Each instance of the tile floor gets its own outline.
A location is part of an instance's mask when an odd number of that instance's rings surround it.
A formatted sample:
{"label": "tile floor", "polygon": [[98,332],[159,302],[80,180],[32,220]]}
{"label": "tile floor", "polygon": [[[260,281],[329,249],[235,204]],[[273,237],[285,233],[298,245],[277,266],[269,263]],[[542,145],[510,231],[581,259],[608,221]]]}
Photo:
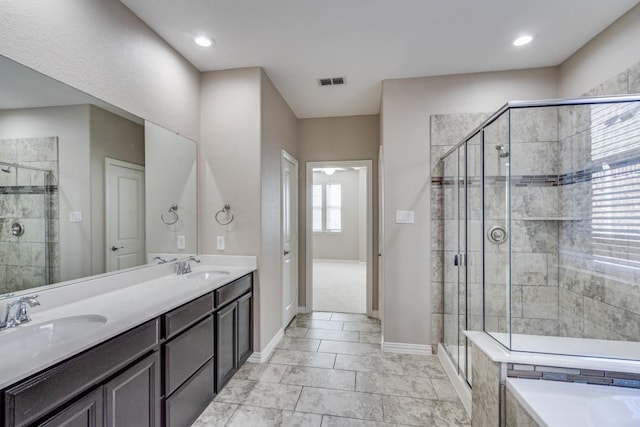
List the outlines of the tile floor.
{"label": "tile floor", "polygon": [[327,427],[442,426],[469,426],[471,422],[436,356],[383,354],[380,349],[380,321],[359,314],[316,312],[299,315],[294,319],[268,362],[263,364],[246,363],[191,427],[234,426],[304,426]]}

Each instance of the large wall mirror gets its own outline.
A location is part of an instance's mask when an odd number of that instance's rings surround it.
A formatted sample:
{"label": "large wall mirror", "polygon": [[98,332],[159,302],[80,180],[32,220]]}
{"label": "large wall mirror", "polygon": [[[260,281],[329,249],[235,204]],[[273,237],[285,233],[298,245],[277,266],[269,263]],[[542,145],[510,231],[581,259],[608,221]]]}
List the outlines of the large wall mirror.
{"label": "large wall mirror", "polygon": [[37,287],[68,283],[88,276],[114,272],[197,253],[196,188],[196,143],[5,58],[0,55],[0,296],[20,293]]}

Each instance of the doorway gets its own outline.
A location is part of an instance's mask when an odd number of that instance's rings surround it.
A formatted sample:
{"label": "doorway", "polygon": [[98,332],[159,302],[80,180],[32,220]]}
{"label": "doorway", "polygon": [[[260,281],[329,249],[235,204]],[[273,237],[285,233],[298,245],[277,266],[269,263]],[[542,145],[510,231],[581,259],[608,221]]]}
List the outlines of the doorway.
{"label": "doorway", "polygon": [[144,166],[105,157],[105,164],[106,202],[105,207],[106,249],[106,272],[134,267],[146,263],[145,246],[145,177]]}
{"label": "doorway", "polygon": [[346,161],[308,162],[306,170],[307,215],[306,238],[306,307],[307,311],[320,311],[371,314],[372,306],[372,162],[368,160]]}

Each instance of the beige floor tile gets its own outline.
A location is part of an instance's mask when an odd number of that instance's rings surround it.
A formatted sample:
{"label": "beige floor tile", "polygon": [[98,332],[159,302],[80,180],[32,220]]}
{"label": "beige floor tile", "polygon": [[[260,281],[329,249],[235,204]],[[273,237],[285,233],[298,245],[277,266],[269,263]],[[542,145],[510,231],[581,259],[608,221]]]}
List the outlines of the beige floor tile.
{"label": "beige floor tile", "polygon": [[383,395],[384,421],[415,426],[468,426],[470,421],[463,406],[454,402]]}
{"label": "beige floor tile", "polygon": [[431,378],[430,380],[433,386],[436,393],[438,399],[445,400],[458,401],[458,396],[450,380],[446,379],[439,379]]}
{"label": "beige floor tile", "polygon": [[288,337],[300,338],[304,338],[307,333],[310,330],[307,328],[293,327],[289,327],[284,330],[284,335]]}
{"label": "beige floor tile", "polygon": [[296,318],[303,319],[331,320],[333,313],[329,312],[317,311],[315,311],[311,313],[300,313],[296,315]]}
{"label": "beige floor tile", "polygon": [[356,380],[356,391],[401,396],[412,397],[424,399],[437,399],[436,392],[429,379],[424,377],[408,376],[404,376],[381,373],[363,372],[358,372]]}
{"label": "beige floor tile", "polygon": [[326,340],[322,340],[318,349],[318,352],[347,354],[356,355],[360,355],[381,354],[380,345],[365,343],[347,342]]}
{"label": "beige floor tile", "polygon": [[321,415],[316,414],[302,413],[285,410],[263,408],[243,405],[238,408],[229,422],[228,427],[271,427],[275,426],[288,427],[320,427],[322,419]]}
{"label": "beige floor tile", "polygon": [[375,372],[388,373],[400,375],[404,373],[403,369],[399,362],[381,354],[367,355],[355,355],[337,354],[335,365],[335,369],[348,370],[352,370],[360,372]]}
{"label": "beige floor tile", "polygon": [[380,345],[381,343],[381,334],[378,332],[359,332],[359,342],[375,344]]}
{"label": "beige floor tile", "polygon": [[218,395],[216,396],[215,401],[222,402],[243,404],[267,408],[284,409],[293,410],[299,398],[302,387],[289,385],[241,380],[237,380],[232,378]]}
{"label": "beige floor tile", "polygon": [[346,331],[372,332],[380,332],[381,328],[380,324],[371,323],[367,322],[353,322],[345,321],[343,329]]}
{"label": "beige floor tile", "polygon": [[299,327],[319,329],[339,330],[343,329],[344,322],[342,321],[321,320],[311,319],[296,319],[294,324],[291,326]]}
{"label": "beige floor tile", "polygon": [[346,371],[331,369],[314,368],[308,367],[290,366],[281,381],[282,384],[287,384],[320,388],[324,388],[351,391],[355,390],[355,371]]}
{"label": "beige floor tile", "polygon": [[329,340],[338,341],[358,342],[360,337],[360,333],[356,331],[327,330],[323,329],[308,329],[306,336],[306,338]]}
{"label": "beige floor tile", "polygon": [[350,418],[365,419],[376,421],[383,421],[382,403],[382,399],[380,395],[374,394],[304,387],[295,411],[341,416]]}
{"label": "beige floor tile", "polygon": [[299,338],[287,337],[285,336],[280,340],[276,346],[277,349],[285,349],[307,351],[316,352],[321,341],[316,339]]}
{"label": "beige floor tile", "polygon": [[377,319],[366,317],[366,314],[349,313],[332,313],[331,320],[341,321],[356,322],[363,322],[379,324],[381,322]]}
{"label": "beige floor tile", "polygon": [[268,382],[279,383],[288,367],[286,365],[282,365],[266,363],[259,364],[251,363],[245,363],[232,378],[236,379],[240,379],[254,381]]}
{"label": "beige floor tile", "polygon": [[335,361],[336,355],[329,353],[318,353],[294,350],[276,349],[268,363],[275,364],[292,365],[325,368],[333,368]]}
{"label": "beige floor tile", "polygon": [[193,427],[221,427],[225,426],[235,411],[238,407],[238,405],[219,402],[212,402],[200,416],[192,426]]}
{"label": "beige floor tile", "polygon": [[325,415],[322,420],[322,427],[395,427],[399,425],[393,424],[382,422],[371,421],[367,420],[363,420]]}

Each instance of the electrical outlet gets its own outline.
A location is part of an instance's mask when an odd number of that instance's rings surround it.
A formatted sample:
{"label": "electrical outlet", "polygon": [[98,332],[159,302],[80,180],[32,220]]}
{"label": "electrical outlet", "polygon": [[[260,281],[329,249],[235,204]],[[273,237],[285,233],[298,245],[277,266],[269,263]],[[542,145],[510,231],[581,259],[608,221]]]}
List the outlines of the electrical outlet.
{"label": "electrical outlet", "polygon": [[181,235],[177,236],[177,249],[182,250],[184,250],[186,247],[186,238],[184,235]]}
{"label": "electrical outlet", "polygon": [[224,250],[225,248],[225,237],[223,236],[217,236],[217,250]]}
{"label": "electrical outlet", "polygon": [[410,224],[414,223],[414,211],[404,210],[397,210],[396,213],[396,223],[399,224]]}

